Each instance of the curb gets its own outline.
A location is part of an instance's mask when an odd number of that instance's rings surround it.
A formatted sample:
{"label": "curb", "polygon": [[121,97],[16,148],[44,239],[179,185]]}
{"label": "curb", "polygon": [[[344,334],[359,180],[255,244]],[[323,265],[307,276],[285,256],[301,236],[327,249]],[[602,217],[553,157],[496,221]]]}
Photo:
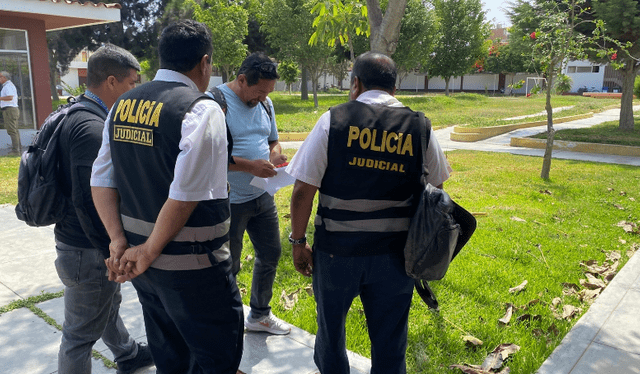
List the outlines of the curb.
{"label": "curb", "polygon": [[307,137],[309,133],[307,132],[289,132],[285,133],[280,133],[278,134],[279,138],[278,141],[304,141],[306,137]]}
{"label": "curb", "polygon": [[[460,126],[454,126],[453,131],[450,135],[450,140],[462,142],[473,142],[482,140],[509,132],[515,130],[524,128],[541,126],[547,124],[546,119],[541,121],[530,122],[490,127],[471,128]],[[593,117],[594,113],[590,111],[589,113],[553,119],[555,124]]]}
{"label": "curb", "polygon": [[[613,145],[605,144],[567,141],[554,140],[552,149],[557,150],[574,152],[589,153],[606,154],[622,156],[640,157],[640,147],[632,146]],[[510,140],[510,146],[541,149],[546,149],[546,139],[526,138],[512,137]]]}

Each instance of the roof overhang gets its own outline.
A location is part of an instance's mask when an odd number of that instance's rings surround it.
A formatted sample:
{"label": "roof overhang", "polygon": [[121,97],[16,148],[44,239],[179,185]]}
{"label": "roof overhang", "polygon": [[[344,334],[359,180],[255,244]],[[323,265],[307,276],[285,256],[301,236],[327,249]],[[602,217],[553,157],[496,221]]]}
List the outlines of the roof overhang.
{"label": "roof overhang", "polygon": [[45,30],[50,31],[121,21],[120,14],[121,4],[115,4],[94,3],[88,0],[83,3],[75,0],[0,0],[0,16],[13,17],[20,17],[41,20],[45,21]]}

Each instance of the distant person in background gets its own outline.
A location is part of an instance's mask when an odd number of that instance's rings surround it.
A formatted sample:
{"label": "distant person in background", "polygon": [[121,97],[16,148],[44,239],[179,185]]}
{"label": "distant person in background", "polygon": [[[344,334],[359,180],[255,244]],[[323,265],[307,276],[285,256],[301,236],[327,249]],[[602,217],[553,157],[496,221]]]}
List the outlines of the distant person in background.
{"label": "distant person in background", "polygon": [[11,81],[11,75],[6,71],[0,71],[0,84],[2,84],[2,88],[0,91],[0,106],[2,113],[5,128],[12,141],[12,149],[9,155],[21,155],[21,148],[20,135],[18,129],[18,121],[20,114],[18,106],[18,96],[16,87]]}

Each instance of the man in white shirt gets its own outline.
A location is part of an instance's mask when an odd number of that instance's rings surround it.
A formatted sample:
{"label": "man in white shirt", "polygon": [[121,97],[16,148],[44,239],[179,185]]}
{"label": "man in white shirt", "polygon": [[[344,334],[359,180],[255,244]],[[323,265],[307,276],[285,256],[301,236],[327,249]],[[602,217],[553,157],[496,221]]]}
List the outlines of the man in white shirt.
{"label": "man in white shirt", "polygon": [[110,248],[111,256],[107,261],[111,279],[121,282],[131,280],[137,291],[143,310],[148,343],[159,373],[236,373],[241,360],[243,343],[243,312],[241,298],[233,275],[228,244],[230,215],[227,181],[227,142],[224,115],[216,102],[204,94],[210,79],[212,46],[210,31],[204,24],[189,20],[175,22],[163,30],[159,43],[160,68],[153,80],[122,95],[113,106],[103,133],[103,143],[93,167],[91,183],[94,202],[111,240]]}
{"label": "man in white shirt", "polygon": [[20,114],[18,106],[18,96],[16,87],[11,81],[11,75],[6,71],[0,71],[0,83],[3,87],[0,91],[0,107],[2,111],[3,119],[5,128],[12,141],[12,149],[9,155],[21,155],[21,147],[20,136],[18,128],[18,121]]}
{"label": "man in white shirt", "polygon": [[[406,352],[409,310],[415,281],[405,274],[403,254],[410,219],[415,211],[421,189],[420,178],[422,171],[421,114],[403,106],[394,96],[397,73],[394,61],[386,55],[368,52],[356,58],[352,71],[350,101],[332,108],[321,117],[285,170],[296,179],[290,205],[292,228],[289,240],[292,245],[294,266],[302,275],[313,276],[313,286],[317,307],[318,330],[314,348],[314,360],[322,374],[348,374],[350,370],[345,345],[345,319],[354,298],[359,295],[364,308],[371,343],[372,373],[406,373]],[[441,188],[451,170],[435,136],[431,134],[427,152],[428,182]],[[307,244],[305,235],[315,194],[319,192],[313,249]]]}

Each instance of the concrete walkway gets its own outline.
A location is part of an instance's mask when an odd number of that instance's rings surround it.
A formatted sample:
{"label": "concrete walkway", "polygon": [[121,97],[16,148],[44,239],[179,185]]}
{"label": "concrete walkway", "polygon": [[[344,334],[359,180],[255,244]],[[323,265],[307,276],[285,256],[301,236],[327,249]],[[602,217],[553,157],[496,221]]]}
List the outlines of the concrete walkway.
{"label": "concrete walkway", "polygon": [[[640,374],[640,255],[632,257],[539,369],[538,374]],[[42,292],[57,292],[63,289],[54,268],[55,253],[52,227],[31,228],[15,218],[12,205],[0,206],[0,306],[38,295]],[[0,373],[21,374],[56,373],[57,353],[61,332],[28,308],[19,308],[0,315]],[[289,336],[274,336],[257,333],[245,333],[245,350],[240,370],[245,373],[313,374],[317,371],[312,359],[313,336],[295,327]],[[544,150],[509,147],[509,139],[513,136],[522,137],[547,130],[545,125],[516,131],[475,143],[462,143],[449,140],[450,128],[436,131],[439,142],[445,151],[460,149],[508,153],[542,157]],[[123,303],[120,311],[129,330],[138,341],[146,341],[141,310],[134,288],[128,283],[123,286]],[[553,158],[570,159],[640,166],[640,157],[629,157],[554,151]],[[556,129],[594,126],[599,123],[618,119],[619,109],[614,109],[597,114],[592,118],[556,125]],[[61,325],[63,321],[63,308],[62,297],[35,304],[38,309]],[[369,373],[370,360],[350,353],[351,374]],[[115,369],[108,369],[101,361],[93,359],[93,373],[115,373]],[[94,348],[106,357],[112,359],[110,352],[100,340]],[[282,145],[288,148],[297,148],[302,142],[288,142]],[[140,373],[154,373],[155,369],[151,368]]]}
{"label": "concrete walkway", "polygon": [[[43,292],[52,293],[61,291],[64,287],[57,275],[54,264],[56,258],[54,241],[53,226],[33,229],[17,219],[12,205],[1,205],[0,210],[0,307],[6,306],[12,302],[38,296]],[[35,313],[38,309],[22,307],[0,314],[0,374],[48,374],[57,372],[57,355],[62,333]],[[240,368],[244,374],[313,374],[318,372],[313,360],[314,336],[294,326],[292,332],[285,336],[276,336],[263,333],[244,333],[244,352]],[[121,307],[121,316],[130,333],[137,341],[146,342],[146,338],[141,308],[136,292],[131,283],[127,282],[122,287],[123,301]],[[62,297],[51,299],[34,305],[61,326],[64,320],[64,306]],[[351,374],[364,374],[370,371],[370,359],[349,352]],[[107,368],[101,360],[93,359],[93,373],[99,374],[116,373],[115,369]],[[100,339],[93,348],[112,361],[114,356]],[[156,373],[155,366],[137,373],[146,374]]]}

